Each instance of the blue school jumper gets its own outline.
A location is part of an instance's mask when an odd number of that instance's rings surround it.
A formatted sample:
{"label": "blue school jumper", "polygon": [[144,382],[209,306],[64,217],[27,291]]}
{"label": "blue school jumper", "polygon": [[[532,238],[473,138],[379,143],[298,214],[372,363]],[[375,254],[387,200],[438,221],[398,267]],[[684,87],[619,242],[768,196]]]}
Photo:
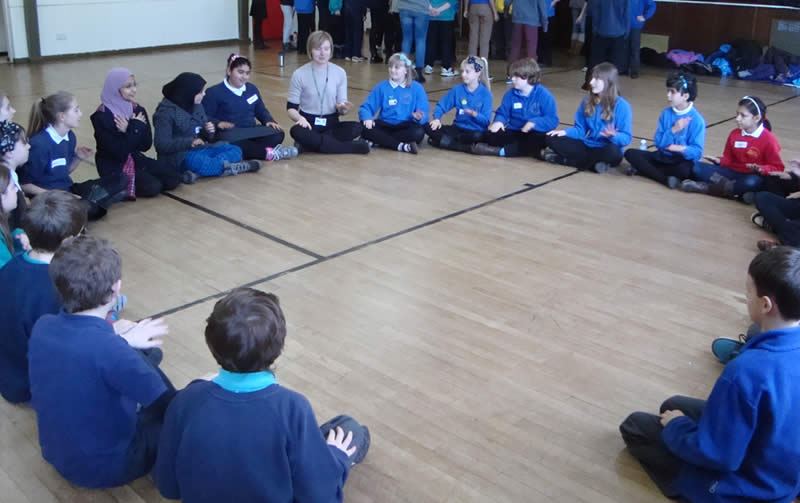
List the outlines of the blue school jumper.
{"label": "blue school jumper", "polygon": [[630,13],[631,14],[630,18],[631,22],[630,29],[641,30],[645,23],[638,21],[637,17],[641,15],[645,18],[645,21],[651,18],[655,14],[656,8],[656,4],[655,0],[630,0],[631,4]]}
{"label": "blue school jumper", "polygon": [[591,12],[593,32],[598,35],[610,38],[627,37],[630,29],[631,9],[631,0],[599,0],[597,1],[591,1],[588,8]]}
{"label": "blue school jumper", "polygon": [[[408,121],[424,124],[428,121],[429,103],[424,88],[417,81],[412,81],[410,87],[405,87],[398,85],[393,86],[391,81],[387,79],[378,84],[370,93],[359,109],[359,120],[374,119],[376,114],[380,111],[378,119],[392,125],[396,125]],[[422,118],[417,120],[412,117],[412,113],[421,109],[424,113]]]}
{"label": "blue school jumper", "polygon": [[48,190],[54,189],[67,190],[74,184],[70,176],[69,169],[76,155],[75,150],[77,143],[75,134],[70,130],[66,137],[59,137],[52,126],[49,126],[32,137],[29,142],[31,147],[28,162],[21,168],[20,177],[21,184],[33,184]]}
{"label": "blue school jumper", "polygon": [[587,117],[584,113],[584,104],[587,97],[582,100],[575,114],[575,125],[566,129],[567,137],[580,140],[589,148],[599,148],[611,143],[621,148],[627,146],[632,140],[632,110],[630,104],[620,95],[617,99],[614,109],[613,124],[617,129],[617,134],[609,139],[599,134],[610,124],[602,119],[603,106],[599,103],[595,108],[593,116]]}
{"label": "blue school jumper", "polygon": [[28,346],[34,324],[42,315],[57,313],[61,308],[61,304],[48,272],[48,264],[31,259],[27,253],[12,258],[0,271],[0,349],[0,392],[7,401],[14,403],[31,401],[28,366]]}
{"label": "blue school jumper", "polygon": [[181,499],[186,503],[215,503],[223,501],[257,503],[286,502],[342,502],[343,487],[348,475],[350,460],[344,452],[326,444],[311,407],[305,397],[274,382],[274,376],[268,372],[241,374],[222,370],[214,382],[196,380],[179,392],[170,404],[166,415],[153,476],[162,496],[172,499]]}
{"label": "blue school jumper", "polygon": [[[492,108],[492,96],[491,91],[481,84],[471,93],[465,84],[460,84],[449,91],[436,105],[433,115],[434,119],[439,119],[451,110],[456,109],[455,119],[453,125],[464,130],[477,131],[484,131],[490,123]],[[466,108],[479,112],[476,117],[463,112]]]}
{"label": "blue school jumper", "polygon": [[247,83],[242,91],[230,87],[228,83],[225,81],[208,88],[202,103],[207,115],[212,122],[226,121],[232,123],[237,127],[252,127],[256,125],[255,118],[262,124],[275,121],[264,104],[258,89],[253,84]]}
{"label": "blue school jumper", "polygon": [[[700,159],[703,153],[706,128],[706,124],[703,117],[691,103],[689,108],[680,112],[671,107],[665,108],[660,115],[654,139],[654,143],[661,153],[669,157],[682,157],[687,160],[696,161]],[[687,126],[676,134],[671,131],[675,122],[684,117],[692,118]],[[665,150],[671,144],[688,146],[684,153],[676,153]]]}
{"label": "blue school jumper", "polygon": [[559,123],[556,102],[551,92],[542,85],[536,84],[528,96],[523,96],[519,90],[513,89],[506,92],[495,114],[494,122],[504,122],[508,130],[519,131],[528,122],[534,122],[534,131],[547,132],[556,128]]}
{"label": "blue school jumper", "polygon": [[160,376],[144,358],[113,330],[113,326],[104,319],[92,316],[69,314],[62,311],[57,315],[45,315],[35,324],[29,343],[29,366],[32,399],[31,404],[37,415],[39,439],[43,457],[67,480],[76,485],[89,488],[114,487],[125,482],[128,449],[136,433],[138,406],[148,407],[168,389]]}
{"label": "blue school jumper", "polygon": [[662,437],[668,449],[684,462],[674,487],[688,500],[694,503],[731,503],[749,501],[790,503],[800,490],[800,430],[797,426],[800,415],[800,372],[800,328],[794,327],[766,332],[752,338],[743,346],[739,355],[727,365],[713,387],[698,423],[685,416],[672,419],[663,430]]}

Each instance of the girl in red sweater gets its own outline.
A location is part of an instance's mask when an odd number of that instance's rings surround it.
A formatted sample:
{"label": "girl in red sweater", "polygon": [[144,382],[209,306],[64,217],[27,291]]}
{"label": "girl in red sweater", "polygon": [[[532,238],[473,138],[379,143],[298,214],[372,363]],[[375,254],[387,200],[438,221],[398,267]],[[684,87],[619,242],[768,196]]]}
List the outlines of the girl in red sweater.
{"label": "girl in red sweater", "polygon": [[766,105],[757,96],[746,96],[740,100],[736,120],[738,128],[732,131],[728,137],[722,158],[710,156],[703,156],[708,162],[697,162],[692,170],[693,180],[684,180],[681,184],[680,189],[687,192],[706,193],[722,197],[743,196],[744,201],[752,201],[752,194],[760,190],[763,182],[762,176],[774,172],[782,172],[785,168],[780,156],[781,148],[778,139],[771,133],[771,126],[766,117]]}

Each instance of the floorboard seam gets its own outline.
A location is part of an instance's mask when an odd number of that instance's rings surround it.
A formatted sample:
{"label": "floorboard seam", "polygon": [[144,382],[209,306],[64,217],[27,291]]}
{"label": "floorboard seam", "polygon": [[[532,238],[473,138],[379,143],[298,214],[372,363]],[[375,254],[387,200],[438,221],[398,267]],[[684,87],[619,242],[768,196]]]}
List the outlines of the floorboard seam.
{"label": "floorboard seam", "polygon": [[[345,249],[324,257],[317,255],[316,259],[270,275],[242,284],[230,289],[218,292],[157,313],[147,317],[149,318],[160,318],[193,307],[209,300],[223,297],[235,289],[250,287],[276,279],[283,276],[354,252],[365,248],[421,229],[462,215],[536,189],[546,185],[569,177],[579,172],[575,170],[537,184],[525,183],[522,188],[480,203],[419,224]],[[189,205],[197,209],[217,216],[236,225],[240,225],[231,219],[199,205],[170,194],[164,194],[174,199]],[[247,226],[250,230],[261,234],[263,231]]]}
{"label": "floorboard seam", "polygon": [[244,223],[201,205],[167,192],[164,195],[180,203],[188,206],[234,225],[255,234],[292,249],[316,259],[321,259],[325,257],[298,245],[285,240],[281,238]]}

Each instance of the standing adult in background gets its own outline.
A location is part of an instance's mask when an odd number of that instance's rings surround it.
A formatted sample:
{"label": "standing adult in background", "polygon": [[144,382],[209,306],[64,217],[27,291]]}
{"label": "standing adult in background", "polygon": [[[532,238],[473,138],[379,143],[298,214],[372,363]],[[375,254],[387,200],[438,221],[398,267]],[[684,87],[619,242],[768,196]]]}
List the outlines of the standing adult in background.
{"label": "standing adult in background", "polygon": [[469,32],[468,55],[479,56],[488,60],[489,54],[489,45],[491,37],[493,25],[499,18],[494,2],[491,0],[466,0],[464,15],[469,21]]}
{"label": "standing adult in background", "polygon": [[342,15],[344,19],[344,32],[345,37],[344,54],[345,60],[351,61],[357,63],[362,61],[362,46],[364,27],[364,18],[366,11],[366,7],[365,0],[343,0]]}
{"label": "standing adult in background", "polygon": [[428,0],[399,0],[398,4],[403,37],[402,44],[402,52],[410,56],[411,51],[412,41],[415,45],[415,64],[417,75],[417,80],[421,83],[425,83],[425,78],[423,74],[423,68],[425,63],[426,43],[428,26],[433,8]]}
{"label": "standing adult in background", "polygon": [[[389,0],[367,0],[367,6],[370,12],[371,24],[369,39],[372,63],[380,63],[384,61],[381,55],[381,48],[383,44],[384,34],[387,30],[387,25],[389,22]],[[387,44],[385,56],[387,58],[392,54],[389,50],[388,44]]]}
{"label": "standing adult in background", "polygon": [[291,50],[291,38],[294,14],[294,0],[280,0],[280,6],[283,17],[282,42],[282,47],[284,51]]}
{"label": "standing adult in background", "polygon": [[618,68],[624,68],[626,60],[626,40],[630,32],[631,6],[632,0],[593,0],[587,3],[592,20],[593,37],[592,44],[590,69],[603,62],[610,62]]}
{"label": "standing adult in background", "polygon": [[572,25],[571,46],[569,52],[570,55],[577,55],[581,53],[585,38],[585,16],[580,16],[586,4],[586,0],[569,0],[569,5],[571,13]]}
{"label": "standing adult in background", "polygon": [[[513,24],[509,65],[520,59],[522,47],[523,39],[525,40],[527,49],[527,56],[536,59],[537,55],[538,27],[542,26],[546,31],[548,22],[547,9],[549,0],[514,0],[512,12],[512,22]],[[507,80],[507,84],[511,84],[510,75]]]}
{"label": "standing adult in background", "polygon": [[537,52],[538,58],[538,63],[540,66],[552,66],[552,56],[554,32],[556,24],[551,22],[556,13],[555,6],[561,0],[547,0],[547,15],[548,19],[547,28],[539,27]]}
{"label": "standing adult in background", "polygon": [[655,0],[631,0],[631,8],[630,31],[626,51],[626,58],[624,58],[624,65],[620,73],[624,74],[628,73],[633,80],[639,77],[640,63],[641,33],[646,20],[650,19],[654,14],[656,10],[656,4]]}
{"label": "standing adult in background", "polygon": [[294,4],[298,22],[298,30],[297,51],[301,54],[306,52],[306,45],[309,35],[316,30],[315,23],[315,0],[295,0]]}
{"label": "standing adult in background", "polygon": [[268,47],[263,39],[262,26],[263,22],[267,17],[267,8],[266,4],[267,0],[252,0],[249,14],[252,18],[253,36],[253,45],[255,49],[267,49]]}

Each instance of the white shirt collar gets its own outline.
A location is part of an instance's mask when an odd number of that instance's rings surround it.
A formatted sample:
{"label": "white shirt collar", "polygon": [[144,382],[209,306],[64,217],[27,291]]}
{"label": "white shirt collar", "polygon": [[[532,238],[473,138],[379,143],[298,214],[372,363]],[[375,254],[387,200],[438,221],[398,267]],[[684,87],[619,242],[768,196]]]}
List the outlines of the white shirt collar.
{"label": "white shirt collar", "polygon": [[22,190],[21,185],[20,187],[18,175],[15,170],[11,170],[10,172],[13,180],[19,192],[23,191]]}
{"label": "white shirt collar", "polygon": [[742,128],[741,133],[742,131],[742,136],[751,136],[755,138],[759,138],[763,132],[764,130],[764,125],[763,123],[759,125],[759,127],[752,133],[753,134],[745,132]]}
{"label": "white shirt collar", "polygon": [[678,110],[677,108],[673,107],[672,108],[676,115],[680,116],[685,115],[690,112],[693,108],[693,102],[689,102],[689,106],[683,110]]}
{"label": "white shirt collar", "polygon": [[223,82],[225,83],[224,84],[229,90],[235,94],[240,97],[242,96],[246,89],[246,84],[239,88],[236,88],[232,87],[226,78]]}
{"label": "white shirt collar", "polygon": [[52,125],[47,125],[49,126],[45,129],[50,136],[53,141],[57,144],[59,144],[63,141],[69,141],[69,130],[66,135],[62,137],[56,131]]}
{"label": "white shirt collar", "polygon": [[394,89],[398,87],[398,86],[404,88],[406,87],[405,83],[397,83],[390,79],[389,78],[389,82],[393,90]]}

